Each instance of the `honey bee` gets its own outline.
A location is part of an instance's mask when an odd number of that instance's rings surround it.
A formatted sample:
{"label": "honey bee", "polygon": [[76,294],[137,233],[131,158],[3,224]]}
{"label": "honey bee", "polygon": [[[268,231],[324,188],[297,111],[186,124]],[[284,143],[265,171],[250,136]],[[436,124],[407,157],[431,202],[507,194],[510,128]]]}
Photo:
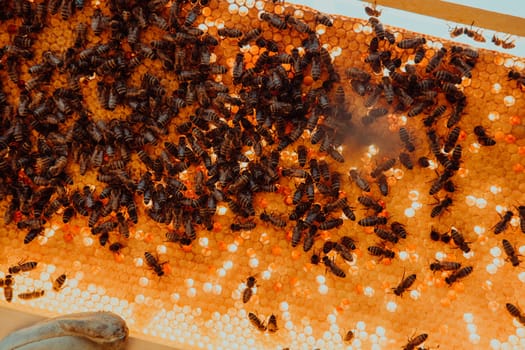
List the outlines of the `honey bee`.
{"label": "honey bee", "polygon": [[515,47],[515,40],[510,41],[510,35],[505,38],[506,39],[501,39],[499,38],[494,34],[492,38],[492,42],[497,46],[500,46],[505,49],[511,49]]}
{"label": "honey bee", "polygon": [[396,163],[396,159],[395,158],[391,158],[376,166],[370,174],[373,178],[377,178],[383,172],[387,171],[392,168],[395,164]]}
{"label": "honey bee", "polygon": [[350,331],[347,331],[343,338],[344,341],[347,342],[351,342],[354,337],[354,332],[352,330],[348,330]]}
{"label": "honey bee", "polygon": [[376,7],[376,3],[374,2],[373,6],[365,6],[365,13],[369,16],[373,17],[377,17],[381,16],[382,11],[377,9]]}
{"label": "honey bee", "polygon": [[57,292],[61,290],[64,285],[65,282],[67,277],[66,274],[61,274],[53,283],[53,290]]}
{"label": "honey bee", "polygon": [[471,250],[461,233],[454,228],[452,228],[451,231],[451,237],[454,242],[455,245],[459,248],[465,253],[467,253]]}
{"label": "honey bee", "polygon": [[328,15],[318,12],[315,16],[315,21],[328,27],[334,26],[333,25],[333,21]]}
{"label": "honey bee", "polygon": [[267,328],[268,332],[273,333],[275,333],[278,329],[276,317],[273,313],[269,318],[267,324]]}
{"label": "honey bee", "polygon": [[392,231],[398,236],[404,239],[406,239],[407,235],[407,233],[404,225],[396,221],[397,222],[392,222],[390,225]]}
{"label": "honey bee", "polygon": [[223,37],[234,38],[240,38],[243,34],[241,30],[234,28],[221,28],[219,29],[218,30],[218,35]]}
{"label": "honey bee", "polygon": [[404,278],[404,275],[402,279],[402,280],[397,287],[393,288],[392,289],[395,295],[400,296],[409,288],[410,288],[413,283],[415,282],[416,278],[416,274],[412,274]]}
{"label": "honey bee", "polygon": [[354,181],[359,188],[365,192],[370,192],[370,186],[368,182],[368,181],[361,177],[356,169],[351,169],[349,173],[350,178]]}
{"label": "honey bee", "polygon": [[358,196],[358,200],[361,204],[370,209],[373,209],[376,213],[380,213],[383,209],[382,205],[379,202],[368,196]]}
{"label": "honey bee", "polygon": [[502,243],[505,252],[507,256],[507,260],[510,260],[512,264],[514,267],[519,265],[520,261],[517,254],[516,253],[514,248],[511,243],[507,240],[503,238]]}
{"label": "honey bee", "polygon": [[286,225],[286,221],[280,217],[272,214],[268,214],[265,212],[264,212],[260,214],[260,219],[265,222],[268,222],[275,226],[279,228],[284,228]]}
{"label": "honey bee", "polygon": [[323,262],[326,268],[330,270],[334,275],[341,278],[345,278],[346,277],[346,273],[338,266],[337,266],[333,260],[331,260],[328,256],[324,256],[322,259]]}
{"label": "honey bee", "polygon": [[431,216],[433,218],[440,215],[453,203],[452,198],[451,198],[447,196],[442,200],[440,201],[432,208],[430,217]]}
{"label": "honey bee", "polygon": [[399,239],[397,235],[393,234],[393,233],[379,227],[375,227],[374,229],[374,233],[380,238],[383,240],[393,243],[398,243]]}
{"label": "honey bee", "polygon": [[506,303],[506,308],[511,315],[512,316],[518,319],[519,322],[523,325],[525,325],[525,316],[520,309],[516,306],[510,303]]}
{"label": "honey bee", "polygon": [[266,12],[262,12],[259,16],[260,19],[267,22],[268,23],[272,26],[278,29],[283,30],[287,28],[287,23],[278,15],[272,13]]}
{"label": "honey bee", "polygon": [[465,33],[465,28],[463,27],[459,27],[457,26],[452,29],[449,30],[450,36],[452,38],[454,38],[459,36]]}
{"label": "honey bee", "polygon": [[334,218],[336,219],[330,219],[323,222],[319,225],[319,229],[324,230],[328,230],[336,228],[342,225],[343,223],[343,219],[339,218]]}
{"label": "honey bee", "polygon": [[9,267],[8,271],[10,275],[16,274],[21,272],[25,272],[30,271],[36,268],[38,263],[34,261],[30,261],[28,262],[20,262],[16,265]]}
{"label": "honey bee", "polygon": [[444,48],[441,48],[431,57],[425,69],[427,73],[430,73],[437,69],[437,68],[440,64],[448,51]]}
{"label": "honey bee", "polygon": [[38,298],[43,296],[45,292],[44,290],[34,290],[34,291],[23,293],[18,294],[18,298],[25,300],[28,300]]}
{"label": "honey bee", "polygon": [[425,44],[426,43],[426,39],[422,37],[418,37],[420,38],[416,38],[404,39],[397,43],[397,46],[402,49],[411,49],[416,48]]}
{"label": "honey bee", "polygon": [[486,146],[492,146],[496,144],[496,142],[494,139],[487,135],[486,131],[484,127],[480,125],[479,125],[474,128],[474,132],[478,139],[478,141],[481,145]]}
{"label": "honey bee", "polygon": [[244,223],[233,223],[230,225],[230,229],[233,231],[250,230],[254,229],[256,227],[256,223],[252,221]]}
{"label": "honey bee", "polygon": [[267,326],[265,325],[264,321],[261,321],[258,316],[251,312],[249,312],[248,316],[249,320],[259,331],[264,332],[267,330]]}
{"label": "honey bee", "polygon": [[493,228],[494,235],[495,234],[499,234],[507,229],[509,223],[513,216],[513,212],[508,210],[507,210],[503,216],[499,216],[502,218],[501,219]]}
{"label": "honey bee", "polygon": [[395,252],[392,251],[388,249],[380,247],[381,246],[369,246],[367,249],[370,254],[376,256],[383,258],[383,257],[387,258],[392,259],[395,257]]}
{"label": "honey bee", "polygon": [[425,342],[428,337],[428,334],[424,333],[412,338],[409,338],[408,342],[403,348],[403,350],[411,350],[415,349],[415,347]]}
{"label": "honey bee", "polygon": [[256,278],[253,276],[249,276],[247,279],[246,283],[246,287],[243,291],[243,303],[247,303],[251,298],[253,294],[253,287],[255,286],[256,282]]}
{"label": "honey bee", "polygon": [[471,266],[467,266],[455,271],[449,276],[445,278],[445,282],[450,285],[457,281],[459,279],[461,279],[467,277],[473,271],[473,267]]}
{"label": "honey bee", "polygon": [[518,213],[520,221],[520,228],[523,234],[524,232],[525,234],[525,206],[522,205],[515,208],[518,210]]}
{"label": "honey bee", "polygon": [[440,261],[436,260],[436,261],[430,264],[430,270],[434,272],[437,271],[450,271],[457,270],[461,267],[461,263],[457,262],[449,261]]}
{"label": "honey bee", "polygon": [[154,256],[150,253],[149,252],[145,252],[144,254],[147,265],[160,277],[164,275],[165,274],[162,265],[166,263],[167,262],[159,263],[158,258]]}
{"label": "honey bee", "polygon": [[518,88],[523,88],[525,85],[525,75],[523,75],[516,71],[512,70],[510,70],[508,74],[508,79],[511,80],[516,80]]}
{"label": "honey bee", "polygon": [[387,218],[383,216],[368,216],[358,221],[358,225],[367,227],[381,225],[385,225],[387,221]]}
{"label": "honey bee", "polygon": [[410,154],[405,152],[401,152],[399,155],[399,159],[401,164],[408,169],[411,170],[413,169],[413,162],[412,162]]}

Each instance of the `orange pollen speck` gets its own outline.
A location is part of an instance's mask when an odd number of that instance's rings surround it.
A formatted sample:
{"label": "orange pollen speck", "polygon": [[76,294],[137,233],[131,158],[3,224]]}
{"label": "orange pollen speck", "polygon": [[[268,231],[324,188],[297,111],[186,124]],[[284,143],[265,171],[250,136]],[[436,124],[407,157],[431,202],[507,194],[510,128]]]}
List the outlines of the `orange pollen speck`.
{"label": "orange pollen speck", "polygon": [[282,289],[282,283],[278,282],[276,282],[273,286],[273,290],[276,292],[280,292]]}
{"label": "orange pollen speck", "polygon": [[293,287],[297,285],[299,281],[297,277],[293,277],[291,278],[290,279],[290,285]]}
{"label": "orange pollen speck", "polygon": [[291,252],[291,256],[293,260],[297,260],[301,255],[300,251],[296,249]]}
{"label": "orange pollen speck", "polygon": [[227,246],[226,242],[222,241],[218,241],[220,242],[217,242],[218,249],[221,251],[225,251],[227,250]]}
{"label": "orange pollen speck", "polygon": [[465,131],[461,130],[458,138],[458,142],[460,142],[466,139],[467,135],[467,133]]}
{"label": "orange pollen speck", "polygon": [[119,253],[120,252],[116,252],[112,255],[114,255],[114,260],[119,263],[123,262],[124,258],[123,254]]}
{"label": "orange pollen speck", "polygon": [[162,270],[163,270],[165,274],[170,274],[172,270],[170,265],[168,264],[170,263],[164,263],[162,266]]}
{"label": "orange pollen speck", "polygon": [[280,246],[276,245],[277,246],[273,246],[271,250],[272,251],[272,255],[276,256],[280,256],[282,254],[282,250]]}
{"label": "orange pollen speck", "polygon": [[66,232],[68,233],[64,233],[63,237],[65,242],[69,243],[72,242],[74,237],[72,233]]}
{"label": "orange pollen speck", "polygon": [[520,125],[521,123],[521,118],[520,116],[514,115],[515,116],[511,116],[509,121],[511,125],[515,126],[516,125]]}
{"label": "orange pollen speck", "polygon": [[447,298],[444,298],[440,300],[440,304],[445,307],[449,307],[451,305],[451,301]]}
{"label": "orange pollen speck", "polygon": [[525,155],[525,146],[522,146],[518,148],[518,154],[521,155]]}
{"label": "orange pollen speck", "polygon": [[511,134],[507,134],[505,138],[505,141],[510,144],[511,144],[515,143],[516,139],[516,137],[515,136]]}
{"label": "orange pollen speck", "polygon": [[284,204],[290,206],[288,205],[293,205],[293,200],[292,196],[286,196],[284,199]]}
{"label": "orange pollen speck", "polygon": [[192,250],[192,246],[191,244],[189,245],[184,245],[182,246],[182,250],[185,252],[191,252]]}
{"label": "orange pollen speck", "polygon": [[513,169],[514,172],[519,173],[523,171],[524,170],[524,166],[522,164],[518,163],[516,164],[514,164]]}
{"label": "orange pollen speck", "polygon": [[213,232],[220,232],[224,229],[222,229],[222,224],[218,222],[214,222],[213,225]]}
{"label": "orange pollen speck", "polygon": [[151,243],[153,240],[153,235],[150,233],[146,233],[144,237],[144,242],[149,243]]}

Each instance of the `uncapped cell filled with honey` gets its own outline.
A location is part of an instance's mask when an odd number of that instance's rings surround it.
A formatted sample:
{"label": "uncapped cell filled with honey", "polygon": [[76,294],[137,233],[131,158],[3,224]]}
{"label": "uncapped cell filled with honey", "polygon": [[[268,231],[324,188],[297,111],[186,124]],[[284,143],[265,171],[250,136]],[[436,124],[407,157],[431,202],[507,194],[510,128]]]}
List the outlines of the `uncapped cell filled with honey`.
{"label": "uncapped cell filled with honey", "polygon": [[111,310],[125,318],[132,335],[183,349],[391,349],[516,348],[525,342],[525,315],[519,307],[525,281],[521,260],[525,252],[525,189],[524,60],[498,52],[481,50],[388,26],[377,12],[367,21],[326,14],[285,2],[242,0],[222,1],[11,1],[0,1],[0,203],[3,223],[0,229],[0,305],[49,316],[80,311]]}

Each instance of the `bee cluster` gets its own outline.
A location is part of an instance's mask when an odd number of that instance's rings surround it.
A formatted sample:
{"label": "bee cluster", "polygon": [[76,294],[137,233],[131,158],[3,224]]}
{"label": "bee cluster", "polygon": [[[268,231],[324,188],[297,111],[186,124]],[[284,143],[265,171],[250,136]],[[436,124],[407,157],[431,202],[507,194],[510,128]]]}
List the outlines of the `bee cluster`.
{"label": "bee cluster", "polygon": [[[493,129],[476,120],[476,127],[464,127],[471,103],[465,87],[479,76],[476,68],[483,54],[468,47],[436,43],[424,37],[399,33],[381,24],[379,9],[367,7],[368,21],[354,24],[369,27],[369,35],[359,34],[366,47],[361,57],[337,66],[338,50],[321,34],[344,26],[329,15],[266,1],[253,2],[249,15],[210,24],[213,10],[229,18],[232,8],[216,0],[192,0],[110,1],[102,5],[66,0],[31,2],[26,0],[0,1],[3,11],[0,17],[6,43],[0,50],[0,197],[6,207],[3,221],[8,230],[16,226],[18,242],[28,248],[55,243],[48,230],[76,225],[88,228],[82,242],[96,239],[99,247],[94,248],[100,259],[114,258],[129,267],[128,254],[159,278],[156,283],[171,286],[171,264],[190,271],[197,248],[210,238],[210,246],[218,246],[224,236],[235,235],[237,243],[262,230],[268,232],[277,258],[288,248],[294,261],[303,253],[308,253],[307,271],[329,272],[326,278],[342,291],[367,260],[368,266],[397,264],[406,260],[405,246],[428,237],[416,224],[404,220],[394,201],[400,193],[400,173],[425,174],[426,169],[436,170],[437,178],[416,187],[436,200],[426,219],[444,225],[463,194],[456,184],[464,174],[467,133],[472,133],[481,147],[494,150],[501,145]],[[412,274],[393,287],[383,289],[399,301],[407,291],[419,292],[419,285],[435,278],[453,288],[478,269],[459,262],[440,259]],[[393,143],[377,162],[358,162],[350,145],[382,130],[388,124]],[[267,321],[243,309],[244,323],[275,338],[293,328],[289,313],[278,316],[286,327],[277,327],[277,311],[271,311]],[[430,240],[451,243],[468,257],[483,248],[452,226],[446,233],[432,227]],[[253,267],[238,300],[250,307],[271,292],[269,276],[257,281]],[[33,262],[14,265],[1,281],[7,302],[12,300],[13,275],[37,267]],[[39,44],[56,23],[66,23],[67,33],[61,46]],[[511,225],[514,214],[509,209],[493,227],[494,234],[504,233]],[[152,243],[165,241],[171,254],[180,247],[183,253],[165,259],[152,250]],[[503,239],[502,247],[513,267],[520,265],[519,254],[509,240]],[[524,85],[523,74],[510,69],[501,79],[515,80],[519,89]],[[414,349],[428,339],[425,332],[409,340],[404,349]],[[457,27],[452,34],[478,37],[480,32]],[[42,297],[45,291],[41,289],[17,295],[22,299]],[[351,336],[334,335],[333,343],[356,341],[353,332]],[[65,273],[56,279],[52,288],[59,292],[67,279]],[[137,239],[143,226],[156,233],[148,239]],[[272,257],[265,247],[254,253],[255,245],[246,254]],[[525,232],[523,205],[518,207],[521,229]],[[75,233],[65,236],[67,244],[75,244]],[[520,319],[524,317],[514,308],[511,315]],[[274,307],[273,301],[264,300],[263,307]]]}

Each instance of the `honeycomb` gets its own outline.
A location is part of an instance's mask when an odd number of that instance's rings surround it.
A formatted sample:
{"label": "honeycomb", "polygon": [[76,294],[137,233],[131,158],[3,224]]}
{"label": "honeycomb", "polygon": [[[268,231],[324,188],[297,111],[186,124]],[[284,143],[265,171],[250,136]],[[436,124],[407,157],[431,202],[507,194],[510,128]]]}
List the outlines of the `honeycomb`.
{"label": "honeycomb", "polygon": [[[456,84],[435,86],[436,98],[417,113],[399,103],[399,91],[390,105],[382,92],[374,102],[373,90],[383,86],[384,67],[374,72],[371,45],[380,19],[368,21],[332,15],[326,18],[309,8],[282,2],[243,0],[74,2],[70,0],[38,2],[1,1],[5,10],[0,27],[2,51],[2,145],[1,204],[4,219],[0,236],[0,276],[5,296],[9,267],[14,281],[12,301],[0,297],[0,305],[48,316],[81,311],[108,310],[123,316],[133,336],[184,349],[344,349],[451,348],[517,349],[525,347],[525,325],[507,309],[507,302],[517,306],[525,290],[525,272],[518,266],[525,251],[523,200],[525,189],[525,134],[523,80],[507,78],[510,71],[523,73],[524,59],[499,52],[478,49],[476,58],[465,57],[474,67]],[[380,40],[377,51],[388,52],[402,64],[392,69],[407,78],[410,68],[418,79],[434,79],[426,68],[443,46],[448,52],[437,69],[454,71],[450,62],[454,43],[383,25],[396,41]],[[298,191],[312,190],[298,200],[328,213],[322,217],[309,210],[302,224],[290,219]],[[215,144],[202,146],[210,158],[196,159],[198,131],[179,141],[191,119],[193,130],[202,128]],[[255,190],[243,174],[255,164],[266,164],[262,172],[278,174]],[[251,28],[261,28],[261,39],[277,45],[277,53],[252,39],[239,46]],[[430,194],[448,159],[453,183],[441,184]],[[276,84],[270,89],[244,87],[242,73],[255,75],[257,85]],[[450,122],[459,95],[467,101],[457,123]],[[277,80],[299,81],[294,100]],[[240,29],[245,35],[239,39],[218,35],[221,28]],[[42,29],[15,36],[26,23],[47,23]],[[459,262],[462,270],[432,271],[445,261]],[[406,239],[391,232],[391,223],[400,222],[407,232]],[[313,159],[325,167],[313,188]],[[435,129],[437,147],[449,149],[433,152],[427,132]],[[86,24],[86,37],[75,47],[79,22]],[[314,52],[302,69],[294,65],[294,54],[305,57]],[[371,108],[385,108],[387,114],[367,121]],[[402,50],[397,43],[418,37],[416,47]],[[424,124],[438,105],[446,106],[444,114]],[[129,126],[130,134],[118,137],[112,125]],[[225,155],[230,158],[219,174],[212,167]],[[360,80],[347,73],[356,68],[372,77]],[[157,39],[177,48],[151,50]],[[352,250],[341,244],[341,237],[352,237],[356,247]],[[207,206],[219,189],[227,197]],[[168,199],[176,204],[177,216],[169,215]],[[41,77],[34,65],[52,66]],[[111,204],[123,193],[130,193],[126,202]],[[180,39],[176,33],[194,33],[196,27],[203,32]],[[420,63],[413,62],[418,48],[424,48]],[[389,190],[384,196],[373,171]],[[178,11],[176,23],[167,20],[174,9]],[[23,38],[31,38],[25,59]],[[55,283],[63,273],[67,277],[62,287]],[[369,254],[391,251],[393,258]],[[151,184],[140,183],[149,170]],[[279,154],[278,166],[267,165]],[[271,59],[257,65],[266,52]],[[456,125],[457,141],[449,141]],[[251,138],[238,147],[238,138]],[[169,153],[166,141],[177,146]],[[508,257],[509,246],[515,250],[513,258]],[[91,60],[81,69],[78,62]],[[487,134],[480,137],[480,124]],[[308,239],[314,247],[303,247]],[[393,165],[380,167],[395,158]]]}

